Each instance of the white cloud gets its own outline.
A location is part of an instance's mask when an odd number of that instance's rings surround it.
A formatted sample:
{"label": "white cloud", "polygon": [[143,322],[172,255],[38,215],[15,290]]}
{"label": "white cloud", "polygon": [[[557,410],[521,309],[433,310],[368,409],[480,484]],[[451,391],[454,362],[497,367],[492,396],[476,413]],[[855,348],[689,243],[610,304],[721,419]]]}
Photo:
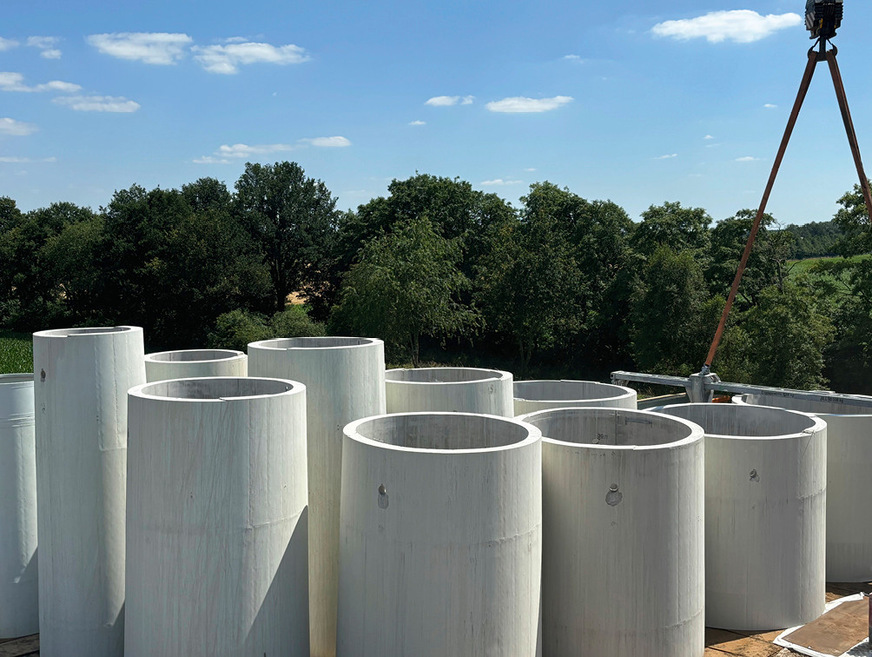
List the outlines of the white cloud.
{"label": "white cloud", "polygon": [[416,121],[412,121],[408,124],[411,126],[421,126],[426,125],[426,122],[421,120],[414,120]]}
{"label": "white cloud", "polygon": [[708,134],[703,137],[704,140],[713,140],[714,138],[715,137],[709,134]]}
{"label": "white cloud", "polygon": [[8,117],[6,118],[0,118],[0,135],[19,136],[26,136],[32,134],[38,130],[37,126],[34,124],[17,121]]}
{"label": "white cloud", "polygon": [[245,158],[257,155],[262,155],[293,150],[294,146],[286,144],[275,144],[249,145],[241,143],[231,145],[221,145],[216,153],[220,157]]}
{"label": "white cloud", "polygon": [[461,99],[461,105],[469,105],[474,103],[475,96],[469,95],[465,96]]}
{"label": "white cloud", "polygon": [[584,61],[579,55],[575,54],[569,54],[562,57],[564,58],[561,59],[577,62],[582,62]]}
{"label": "white cloud", "polygon": [[657,37],[668,37],[678,40],[687,40],[697,38],[704,38],[711,43],[730,41],[737,43],[748,43],[757,41],[767,37],[779,30],[796,26],[802,23],[802,18],[797,14],[793,13],[761,15],[754,10],[732,10],[730,11],[715,11],[692,19],[672,20],[659,23],[652,28],[651,32]]}
{"label": "white cloud", "polygon": [[524,168],[525,173],[526,172],[534,172],[538,170],[534,167]]}
{"label": "white cloud", "polygon": [[81,86],[73,83],[54,80],[49,82],[33,86],[29,86],[24,83],[24,77],[22,74],[13,72],[0,72],[0,91],[19,92],[42,92],[51,91],[61,93],[75,93],[81,90]]}
{"label": "white cloud", "polygon": [[51,157],[39,159],[33,159],[24,157],[2,156],[0,159],[0,163],[53,163],[57,161],[57,157]]}
{"label": "white cloud", "polygon": [[427,105],[437,107],[457,105],[460,101],[460,96],[436,96],[429,99],[424,103]]}
{"label": "white cloud", "polygon": [[756,161],[760,158],[758,158],[751,156],[742,156],[744,157],[739,157],[734,160],[737,162],[749,162]]}
{"label": "white cloud", "polygon": [[524,182],[520,180],[506,180],[499,178],[497,179],[481,181],[483,182],[479,183],[483,186],[502,186],[522,184]]}
{"label": "white cloud", "polygon": [[300,140],[300,142],[317,147],[335,148],[352,146],[350,140],[342,136],[334,136],[330,137],[321,137],[305,139]]}
{"label": "white cloud", "polygon": [[195,158],[192,162],[199,164],[230,164],[230,160],[223,158],[218,158],[211,156],[204,156],[199,158]]}
{"label": "white cloud", "polygon": [[668,154],[662,155],[654,158],[652,159],[659,160],[663,160],[677,158],[679,154],[675,153],[671,153],[673,154]]}
{"label": "white cloud", "polygon": [[764,104],[764,108],[769,109],[774,109],[778,107],[778,105],[769,103],[765,103],[767,104]]}
{"label": "white cloud", "polygon": [[140,105],[134,101],[122,97],[102,96],[91,95],[93,96],[66,96],[54,98],[53,102],[57,104],[65,106],[77,111],[121,113],[131,113],[140,109]]}
{"label": "white cloud", "polygon": [[20,42],[10,39],[6,39],[0,36],[0,51],[10,50],[18,46]]}
{"label": "white cloud", "polygon": [[167,65],[173,64],[180,60],[185,54],[185,47],[192,42],[192,38],[186,34],[178,33],[107,33],[91,35],[85,38],[87,42],[98,49],[101,53],[122,59],[141,61],[148,64]]}
{"label": "white cloud", "polygon": [[487,103],[486,108],[490,111],[504,113],[540,113],[556,109],[573,101],[574,99],[568,96],[556,96],[551,98],[536,99],[524,97],[512,97]]}
{"label": "white cloud", "polygon": [[234,42],[225,45],[199,46],[192,47],[195,59],[208,72],[223,74],[234,74],[238,72],[240,65],[247,65],[257,63],[269,63],[282,65],[302,63],[310,59],[305,50],[298,46],[291,44],[277,47],[267,43],[245,42]]}
{"label": "white cloud", "polygon": [[56,47],[60,40],[58,37],[36,36],[32,36],[27,38],[27,46],[39,48],[42,52],[40,53],[43,58],[50,59],[59,59],[62,55],[61,51]]}

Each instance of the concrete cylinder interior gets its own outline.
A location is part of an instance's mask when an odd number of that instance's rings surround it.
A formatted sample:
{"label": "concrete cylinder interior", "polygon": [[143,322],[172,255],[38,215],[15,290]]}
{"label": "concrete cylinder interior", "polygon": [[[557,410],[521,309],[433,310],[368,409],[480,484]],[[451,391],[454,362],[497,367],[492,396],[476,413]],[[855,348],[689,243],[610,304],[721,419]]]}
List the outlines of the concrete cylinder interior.
{"label": "concrete cylinder interior", "polygon": [[193,349],[187,350],[168,351],[146,354],[145,359],[147,382],[184,378],[215,377],[247,377],[247,357],[243,352],[224,349]]}
{"label": "concrete cylinder interior", "polygon": [[828,582],[867,582],[872,580],[872,525],[869,521],[869,510],[872,506],[872,487],[869,482],[872,471],[872,398],[861,400],[855,397],[848,398],[822,393],[815,399],[786,397],[778,394],[754,393],[733,399],[738,403],[778,407],[815,414],[827,423],[827,519],[826,572]]}
{"label": "concrete cylinder interior", "polygon": [[338,649],[340,657],[479,655],[495,654],[529,657],[540,654],[539,638],[541,562],[541,434],[536,428],[508,418],[454,413],[411,413],[368,418],[346,425],[342,467]]}
{"label": "concrete cylinder interior", "polygon": [[218,377],[155,382],[132,388],[129,401],[130,423],[127,522],[127,587],[125,657],[260,657],[264,655],[308,655],[306,403],[303,384],[275,379]]}
{"label": "concrete cylinder interior", "polygon": [[127,390],[145,382],[143,333],[140,327],[122,326],[41,331],[34,334],[34,353],[38,507],[40,632],[40,651],[47,657],[119,657],[123,656],[125,543],[125,514],[128,418]]}
{"label": "concrete cylinder interior", "polygon": [[34,634],[39,632],[37,541],[37,491],[34,422],[34,374],[0,374],[0,639],[13,638]]}
{"label": "concrete cylinder interior", "polygon": [[602,407],[625,408],[635,410],[637,406],[637,392],[627,387],[591,381],[563,380],[532,380],[530,381],[517,381],[513,383],[514,411],[517,416],[551,408],[580,407]]}
{"label": "concrete cylinder interior", "polygon": [[309,570],[311,657],[331,657],[335,656],[339,565],[339,513],[342,455],[342,428],[351,421],[385,412],[384,347],[382,340],[357,337],[304,337],[267,340],[248,344],[250,376],[266,376],[300,381],[307,386],[309,487]]}
{"label": "concrete cylinder interior", "polygon": [[817,417],[783,409],[729,404],[683,404],[663,407],[660,412],[694,421],[705,429],[706,484],[706,625],[726,629],[763,630],[792,627],[810,622],[823,613],[825,600],[826,496],[827,424]]}
{"label": "concrete cylinder interior", "polygon": [[705,647],[704,534],[704,448],[702,428],[688,421],[659,414],[626,409],[592,408],[566,408],[540,411],[517,418],[541,429],[543,472],[543,654],[553,657],[701,657]]}
{"label": "concrete cylinder interior", "polygon": [[512,398],[512,374],[504,371],[478,368],[448,367],[425,368],[388,370],[385,374],[388,413],[421,412],[425,411],[478,413],[510,417],[514,417]]}

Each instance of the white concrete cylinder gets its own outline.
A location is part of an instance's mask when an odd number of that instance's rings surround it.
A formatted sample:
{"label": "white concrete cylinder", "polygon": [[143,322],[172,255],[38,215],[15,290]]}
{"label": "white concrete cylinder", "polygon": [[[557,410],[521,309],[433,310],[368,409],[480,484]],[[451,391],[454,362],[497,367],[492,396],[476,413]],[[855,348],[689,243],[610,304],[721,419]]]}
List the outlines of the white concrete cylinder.
{"label": "white concrete cylinder", "polygon": [[202,378],[155,382],[131,389],[127,523],[127,589],[125,657],[260,657],[264,655],[308,655],[306,404],[305,387],[297,382],[256,378]]}
{"label": "white concrete cylinder", "polygon": [[541,448],[539,431],[512,418],[452,413],[416,413],[374,417],[351,423],[345,429],[342,476],[338,653],[339,657],[462,656],[505,655],[515,657],[532,657],[539,654],[538,635],[541,569]]}
{"label": "white concrete cylinder", "polygon": [[734,402],[777,407],[815,414],[827,423],[827,518],[826,572],[827,580],[835,582],[867,582],[872,580],[872,523],[869,518],[872,507],[872,487],[869,482],[872,471],[872,397],[865,404],[859,400],[847,401],[834,395],[821,394],[817,400],[792,398],[774,394],[757,393],[734,398]]}
{"label": "white concrete cylinder", "polygon": [[300,381],[307,386],[308,428],[310,637],[312,657],[331,657],[335,656],[339,565],[339,513],[342,457],[342,429],[348,422],[385,412],[384,349],[382,340],[356,337],[303,337],[260,341],[248,345],[250,376],[266,376]]}
{"label": "white concrete cylinder", "polygon": [[119,657],[123,654],[127,429],[127,390],[145,382],[143,333],[140,327],[111,327],[51,330],[34,333],[34,352],[38,505],[40,626],[40,651],[46,657]]}
{"label": "white concrete cylinder", "polygon": [[706,626],[731,629],[760,630],[791,627],[809,622],[823,613],[825,601],[825,554],[827,427],[819,418],[787,410],[729,404],[683,404],[660,408],[661,412],[690,420],[702,426],[706,435]]}
{"label": "white concrete cylinder", "polygon": [[0,374],[0,639],[18,637],[39,633],[37,544],[37,491],[34,422],[34,374]]}
{"label": "white concrete cylinder", "polygon": [[385,374],[388,413],[421,412],[456,412],[488,414],[514,418],[512,398],[512,374],[504,371],[487,369],[455,367],[432,367],[434,368],[390,369]]}
{"label": "white concrete cylinder", "polygon": [[582,407],[602,407],[623,408],[637,410],[637,392],[631,388],[591,381],[565,380],[532,380],[530,381],[517,381],[513,383],[514,415],[519,416],[538,411],[553,408]]}
{"label": "white concrete cylinder", "polygon": [[192,349],[151,353],[145,355],[146,376],[148,382],[185,378],[216,377],[247,377],[247,357],[243,352],[225,349]]}
{"label": "white concrete cylinder", "polygon": [[704,588],[704,446],[702,429],[691,422],[658,414],[626,409],[592,408],[566,408],[540,411],[517,418],[542,430],[543,492],[543,653],[550,657],[701,657],[705,649]]}

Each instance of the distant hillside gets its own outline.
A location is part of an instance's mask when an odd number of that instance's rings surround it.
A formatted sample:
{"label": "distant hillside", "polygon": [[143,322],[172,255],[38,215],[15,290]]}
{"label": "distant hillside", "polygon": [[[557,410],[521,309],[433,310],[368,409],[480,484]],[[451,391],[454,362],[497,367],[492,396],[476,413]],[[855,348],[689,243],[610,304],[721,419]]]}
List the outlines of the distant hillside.
{"label": "distant hillside", "polygon": [[832,221],[825,222],[812,222],[801,225],[788,225],[785,229],[794,235],[796,240],[795,244],[794,257],[800,259],[829,256],[836,255],[835,247],[837,242],[843,237],[843,231]]}

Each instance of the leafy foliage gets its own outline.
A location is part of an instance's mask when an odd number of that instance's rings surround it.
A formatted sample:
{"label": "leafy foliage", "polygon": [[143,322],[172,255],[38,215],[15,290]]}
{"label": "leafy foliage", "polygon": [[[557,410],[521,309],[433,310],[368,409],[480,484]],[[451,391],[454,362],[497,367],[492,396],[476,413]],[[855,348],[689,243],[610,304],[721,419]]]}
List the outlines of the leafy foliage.
{"label": "leafy foliage", "polygon": [[389,351],[403,351],[416,366],[419,362],[421,336],[446,337],[479,326],[477,311],[459,304],[456,296],[470,284],[457,267],[460,255],[456,242],[439,235],[428,218],[421,217],[371,240],[362,248],[358,260],[344,277],[342,294],[339,305],[335,308],[331,323],[336,327],[348,327],[353,333],[383,338]]}
{"label": "leafy foliage", "polygon": [[252,239],[268,269],[273,291],[274,311],[283,310],[291,292],[303,291],[309,296],[318,296],[329,279],[326,273],[339,216],[335,208],[336,201],[323,182],[305,176],[304,170],[297,163],[282,162],[272,165],[247,163],[244,172],[236,183],[236,202],[240,220]]}

